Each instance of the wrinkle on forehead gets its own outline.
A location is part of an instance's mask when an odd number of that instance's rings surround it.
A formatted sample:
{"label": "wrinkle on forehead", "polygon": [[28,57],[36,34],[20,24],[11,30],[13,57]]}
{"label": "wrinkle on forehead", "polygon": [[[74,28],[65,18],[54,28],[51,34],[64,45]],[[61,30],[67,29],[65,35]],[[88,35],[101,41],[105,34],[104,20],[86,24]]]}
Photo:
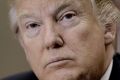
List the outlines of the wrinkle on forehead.
{"label": "wrinkle on forehead", "polygon": [[[17,8],[21,7],[27,5],[26,6],[33,5],[35,6],[38,5],[42,8],[48,7],[49,5],[49,7],[54,5],[54,7],[60,6],[61,4],[65,4],[70,3],[68,4],[72,3],[70,4],[76,3],[78,5],[88,3],[90,0],[16,0],[16,6]],[[28,3],[30,4],[28,5],[25,4]],[[89,6],[87,4],[85,5]]]}
{"label": "wrinkle on forehead", "polygon": [[84,8],[90,8],[89,3],[90,0],[18,0],[17,6],[18,10],[17,8],[18,11],[20,7],[21,10],[24,10],[27,6],[27,10],[31,10],[33,7],[34,9],[32,10],[36,9],[42,10],[39,12],[41,13],[46,10],[46,11],[53,12],[59,7],[63,4],[67,4],[79,6],[81,8],[79,9]]}
{"label": "wrinkle on forehead", "polygon": [[[78,0],[73,1],[75,0],[27,0],[23,1],[25,0],[20,0],[20,1],[17,6],[18,10],[17,8],[18,12],[18,14],[21,15],[27,13],[29,13],[29,11],[32,12],[34,12],[35,9],[35,13],[36,12],[40,14],[48,11],[50,13],[54,12],[57,8],[63,4],[72,4],[76,2]],[[79,4],[80,6],[80,3]]]}
{"label": "wrinkle on forehead", "polygon": [[38,6],[39,4],[39,7],[45,9],[46,7],[50,9],[48,10],[52,9],[52,6],[56,8],[57,7],[61,5],[62,4],[70,4],[71,2],[71,4],[75,3],[77,5],[81,5],[88,8],[88,10],[91,6],[88,4],[90,3],[94,1],[95,0],[15,0],[15,2],[14,3],[17,10],[20,8],[24,9],[25,6],[33,6],[31,5]]}

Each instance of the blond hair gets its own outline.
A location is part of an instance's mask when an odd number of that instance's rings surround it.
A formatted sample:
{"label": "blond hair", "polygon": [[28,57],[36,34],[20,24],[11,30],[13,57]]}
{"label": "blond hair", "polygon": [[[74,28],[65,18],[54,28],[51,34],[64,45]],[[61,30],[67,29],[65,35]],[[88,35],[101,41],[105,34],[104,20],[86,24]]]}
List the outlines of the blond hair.
{"label": "blond hair", "polygon": [[120,12],[117,7],[116,7],[112,1],[113,0],[95,0],[96,2],[97,8],[97,12],[99,20],[101,20],[102,24],[111,23],[111,22],[118,23],[120,20]]}
{"label": "blond hair", "polygon": [[[92,0],[90,1],[94,4],[92,4],[95,10],[93,11],[97,11],[94,13],[97,13],[97,17],[98,19],[103,25],[108,23],[115,22],[113,23],[118,23],[120,20],[120,13],[116,6],[113,4],[112,0]],[[11,8],[10,9],[10,16],[11,26],[14,26],[16,23],[16,19],[17,21],[16,17],[17,19],[16,12],[15,8],[19,0],[8,0],[9,3]],[[11,30],[15,29],[15,27],[11,27],[14,28]]]}

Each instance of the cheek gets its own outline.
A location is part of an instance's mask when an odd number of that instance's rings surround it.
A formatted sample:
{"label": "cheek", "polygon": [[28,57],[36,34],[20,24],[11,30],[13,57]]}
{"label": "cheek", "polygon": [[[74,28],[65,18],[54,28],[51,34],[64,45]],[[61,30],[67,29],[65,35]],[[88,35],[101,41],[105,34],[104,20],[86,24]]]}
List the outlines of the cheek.
{"label": "cheek", "polygon": [[[90,29],[88,30],[89,29],[84,29],[76,28],[76,29],[66,32],[65,37],[66,35],[65,39],[66,45],[69,49],[70,50],[76,55],[76,62],[82,70],[83,69],[87,70],[92,69],[90,70],[92,74],[93,73],[96,73],[96,71],[100,72],[102,71],[99,71],[99,67],[100,68],[102,69],[104,66],[105,54],[104,39],[102,32],[96,29],[97,30],[93,29],[95,30]],[[95,65],[97,66],[94,66]]]}
{"label": "cheek", "polygon": [[84,26],[83,26],[84,28],[77,27],[67,32],[66,31],[65,37],[66,35],[65,40],[67,41],[65,41],[67,46],[78,56],[79,56],[79,60],[80,58],[83,62],[86,61],[86,63],[90,61],[89,60],[93,61],[94,62],[98,57],[102,58],[100,57],[104,57],[104,54],[103,54],[105,50],[104,43],[104,38],[102,32],[98,29],[93,27],[92,29],[88,27]]}
{"label": "cheek", "polygon": [[[90,38],[89,38],[91,33],[90,32],[89,30],[82,27],[78,27],[80,26],[77,27],[67,31],[65,34],[64,38],[66,43],[67,43],[67,45],[72,45],[77,47],[81,46],[85,47],[83,46],[87,43],[88,43]],[[73,48],[74,48],[75,47],[73,47]],[[81,47],[81,48],[82,48],[83,47]],[[71,47],[72,47],[72,46],[71,46]]]}
{"label": "cheek", "polygon": [[88,46],[88,42],[89,42],[87,39],[89,36],[88,37],[89,33],[90,32],[81,30],[78,28],[77,30],[77,28],[73,30],[67,32],[65,36],[66,36],[65,39],[66,46],[72,51],[74,52],[76,56],[81,56],[80,60],[82,58],[84,57],[82,56],[86,54],[84,54]]}
{"label": "cheek", "polygon": [[26,38],[28,39],[24,38],[24,43],[23,41],[24,46],[23,44],[24,48],[23,46],[26,56],[27,59],[30,64],[30,65],[35,66],[39,66],[37,64],[41,63],[39,62],[42,56],[43,50],[42,43],[40,39],[33,39],[35,40],[30,39]]}
{"label": "cheek", "polygon": [[39,74],[36,76],[40,77],[39,76],[40,73],[41,75],[40,70],[42,73],[42,62],[41,62],[43,54],[43,48],[41,43],[39,39],[39,41],[37,40],[33,41],[25,41],[25,45],[24,49],[28,63],[29,63],[32,69],[35,73],[36,74]]}

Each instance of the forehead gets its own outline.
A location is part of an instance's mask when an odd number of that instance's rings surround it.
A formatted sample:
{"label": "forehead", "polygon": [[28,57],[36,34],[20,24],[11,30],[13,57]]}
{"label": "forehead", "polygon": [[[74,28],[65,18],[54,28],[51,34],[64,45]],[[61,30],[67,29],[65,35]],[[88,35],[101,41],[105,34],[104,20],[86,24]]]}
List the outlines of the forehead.
{"label": "forehead", "polygon": [[90,8],[90,0],[16,0],[16,7],[19,9],[17,10],[22,9],[26,9],[24,8],[30,9],[28,8],[33,9],[31,8],[38,9],[46,9],[46,8],[50,10],[51,9],[55,8],[60,7],[60,6],[65,4],[66,5],[73,5],[80,6],[84,8],[87,8],[85,7]]}
{"label": "forehead", "polygon": [[50,3],[56,4],[54,3],[58,4],[65,3],[69,3],[76,2],[77,1],[81,3],[82,2],[87,2],[91,0],[15,0],[15,3],[18,5],[22,3],[29,3],[33,4],[34,3],[41,4],[41,6],[46,4],[50,4],[48,3],[52,4]]}
{"label": "forehead", "polygon": [[79,10],[85,13],[92,13],[92,9],[91,0],[17,0],[16,5],[17,10],[16,8],[17,15],[16,13],[18,20],[21,16],[23,17],[27,15],[28,16],[30,15],[31,17],[31,15],[36,17],[40,16],[39,17],[43,16],[42,17],[49,15],[53,15],[57,13],[58,10],[58,13],[60,9],[61,10],[67,7],[71,6],[71,8],[77,8],[77,10]]}

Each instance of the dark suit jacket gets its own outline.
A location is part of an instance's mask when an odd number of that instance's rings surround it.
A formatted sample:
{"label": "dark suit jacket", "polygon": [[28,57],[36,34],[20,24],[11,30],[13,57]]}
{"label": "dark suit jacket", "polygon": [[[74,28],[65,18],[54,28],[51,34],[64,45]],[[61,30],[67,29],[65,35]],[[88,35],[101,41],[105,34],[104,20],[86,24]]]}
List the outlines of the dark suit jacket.
{"label": "dark suit jacket", "polygon": [[110,79],[108,80],[120,80],[120,55],[118,54],[116,54],[113,59],[113,66],[112,71],[110,77]]}
{"label": "dark suit jacket", "polygon": [[20,74],[12,75],[14,76],[7,77],[3,79],[0,79],[1,80],[38,80],[34,73],[31,71],[27,72],[25,72]]}
{"label": "dark suit jacket", "polygon": [[[113,64],[112,73],[111,71],[110,79],[108,80],[120,80],[120,55],[118,54],[116,54],[113,59]],[[20,74],[10,77],[3,79],[0,80],[39,80],[37,78],[31,70],[30,72],[28,72]]]}

